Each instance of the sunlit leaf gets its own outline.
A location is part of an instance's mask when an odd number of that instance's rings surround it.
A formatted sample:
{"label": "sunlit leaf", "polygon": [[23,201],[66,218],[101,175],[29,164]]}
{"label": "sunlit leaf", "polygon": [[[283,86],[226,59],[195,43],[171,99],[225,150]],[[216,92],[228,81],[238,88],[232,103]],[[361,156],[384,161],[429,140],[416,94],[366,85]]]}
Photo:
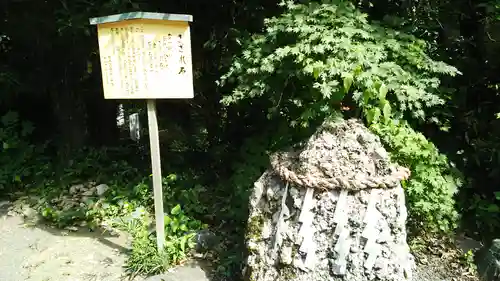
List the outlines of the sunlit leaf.
{"label": "sunlit leaf", "polygon": [[179,204],[177,205],[171,210],[171,214],[173,215],[177,215],[180,214],[181,210],[181,206]]}
{"label": "sunlit leaf", "polygon": [[348,73],[345,73],[343,79],[344,90],[346,93],[350,91],[349,90],[353,82],[353,78],[352,74]]}

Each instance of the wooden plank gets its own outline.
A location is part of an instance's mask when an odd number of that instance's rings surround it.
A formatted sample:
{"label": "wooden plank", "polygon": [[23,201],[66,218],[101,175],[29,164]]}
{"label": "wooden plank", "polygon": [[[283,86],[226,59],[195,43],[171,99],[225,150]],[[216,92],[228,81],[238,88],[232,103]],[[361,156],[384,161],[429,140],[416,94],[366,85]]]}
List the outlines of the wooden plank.
{"label": "wooden plank", "polygon": [[153,182],[155,213],[156,230],[158,251],[163,251],[165,242],[164,221],[163,194],[162,196],[162,182],[161,169],[160,152],[158,128],[156,109],[156,101],[153,99],[148,99],[147,104],[149,131],[151,155],[152,164]]}

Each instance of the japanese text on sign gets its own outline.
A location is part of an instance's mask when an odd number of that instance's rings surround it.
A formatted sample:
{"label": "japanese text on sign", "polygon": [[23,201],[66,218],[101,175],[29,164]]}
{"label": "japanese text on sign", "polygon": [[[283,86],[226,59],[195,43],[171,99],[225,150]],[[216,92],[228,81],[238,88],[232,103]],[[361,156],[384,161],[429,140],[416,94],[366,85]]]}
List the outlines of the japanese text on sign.
{"label": "japanese text on sign", "polygon": [[180,22],[167,24],[144,20],[135,20],[131,21],[105,24],[99,26],[99,41],[105,99],[140,99],[173,98],[193,98],[191,51],[189,27],[187,23]]}

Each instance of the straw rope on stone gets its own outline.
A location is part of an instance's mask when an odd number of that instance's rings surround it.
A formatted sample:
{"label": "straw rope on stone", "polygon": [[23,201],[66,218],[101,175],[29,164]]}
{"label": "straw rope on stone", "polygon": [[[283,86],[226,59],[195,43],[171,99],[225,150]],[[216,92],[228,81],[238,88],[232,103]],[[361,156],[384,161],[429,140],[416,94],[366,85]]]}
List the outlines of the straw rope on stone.
{"label": "straw rope on stone", "polygon": [[408,179],[410,175],[410,171],[403,167],[397,167],[395,171],[391,174],[386,176],[376,176],[372,177],[361,174],[356,175],[353,177],[323,177],[320,175],[308,172],[304,174],[300,174],[293,171],[288,168],[293,160],[292,153],[276,153],[270,156],[271,167],[278,176],[284,181],[293,183],[299,186],[313,188],[323,190],[330,190],[339,188],[356,191],[373,188],[392,188],[396,187],[398,182]]}
{"label": "straw rope on stone", "polygon": [[366,128],[359,120],[351,119],[340,122],[326,121],[312,137],[304,144],[289,152],[279,152],[270,156],[271,167],[282,180],[293,183],[306,188],[313,188],[322,190],[343,189],[357,191],[365,189],[378,188],[384,189],[397,187],[400,181],[406,179],[410,176],[410,170],[390,163],[389,157],[376,135],[366,133]]}

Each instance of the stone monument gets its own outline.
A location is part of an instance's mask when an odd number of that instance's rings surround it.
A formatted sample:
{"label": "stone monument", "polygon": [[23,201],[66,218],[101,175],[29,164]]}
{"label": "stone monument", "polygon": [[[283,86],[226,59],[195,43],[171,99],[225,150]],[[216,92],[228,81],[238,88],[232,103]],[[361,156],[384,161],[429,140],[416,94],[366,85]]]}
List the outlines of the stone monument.
{"label": "stone monument", "polygon": [[406,241],[406,221],[407,215],[404,192],[399,182],[409,177],[409,170],[390,163],[389,156],[378,139],[357,119],[326,121],[309,140],[292,151],[271,155],[271,166],[254,185],[250,201],[250,209],[246,237],[248,256],[244,275],[250,281],[318,281],[411,280],[414,261]]}

